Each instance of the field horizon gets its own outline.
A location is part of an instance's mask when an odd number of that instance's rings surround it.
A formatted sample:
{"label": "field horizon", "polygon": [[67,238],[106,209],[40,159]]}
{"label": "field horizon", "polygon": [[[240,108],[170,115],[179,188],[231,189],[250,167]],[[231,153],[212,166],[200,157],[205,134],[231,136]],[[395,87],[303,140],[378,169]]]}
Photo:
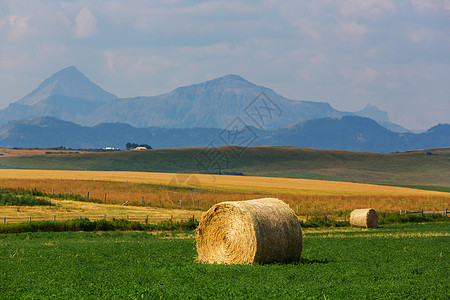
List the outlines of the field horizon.
{"label": "field horizon", "polygon": [[[263,146],[246,148],[234,147],[200,148],[158,149],[142,151],[121,151],[99,152],[76,150],[34,149],[14,149],[0,148],[0,168],[6,169],[11,168],[26,169],[112,171],[132,171],[170,173],[208,173],[239,174],[251,176],[295,178],[391,185],[450,187],[450,148],[426,149],[395,153],[380,153],[354,152],[338,150],[324,150],[279,146]],[[204,168],[208,161],[208,151],[212,151],[223,158],[221,166],[217,160],[213,166],[209,161],[209,168]]]}

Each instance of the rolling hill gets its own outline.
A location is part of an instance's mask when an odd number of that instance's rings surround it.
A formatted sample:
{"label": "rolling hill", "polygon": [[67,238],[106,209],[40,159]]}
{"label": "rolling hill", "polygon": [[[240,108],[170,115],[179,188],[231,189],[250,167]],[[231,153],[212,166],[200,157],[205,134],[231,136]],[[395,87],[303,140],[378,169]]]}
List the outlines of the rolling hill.
{"label": "rolling hill", "polygon": [[[246,175],[334,180],[381,184],[435,186],[450,187],[450,151],[446,149],[425,150],[384,154],[326,150],[305,149],[292,147],[270,146],[241,148],[237,147],[204,148],[163,149],[140,151],[120,151],[101,153],[80,152],[76,154],[45,154],[28,156],[22,152],[20,156],[0,156],[0,164],[30,169],[86,170],[101,171],[135,171],[189,173],[220,172],[230,174],[242,173]],[[7,151],[0,149],[0,154]]]}

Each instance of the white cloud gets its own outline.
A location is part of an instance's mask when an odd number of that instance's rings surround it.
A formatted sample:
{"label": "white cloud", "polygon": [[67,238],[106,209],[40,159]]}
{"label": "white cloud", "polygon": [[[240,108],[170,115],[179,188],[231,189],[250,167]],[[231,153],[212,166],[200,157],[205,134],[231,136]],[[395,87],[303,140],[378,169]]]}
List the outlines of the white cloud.
{"label": "white cloud", "polygon": [[346,1],[342,1],[339,9],[340,13],[346,18],[350,18],[361,17],[367,18],[373,21],[378,20],[387,15],[396,11],[396,8],[394,2],[387,0],[368,1],[354,0],[348,0]]}
{"label": "white cloud", "polygon": [[419,29],[421,30],[416,30],[410,33],[410,38],[414,43],[418,44],[432,41],[434,37],[434,32],[428,29]]}
{"label": "white cloud", "polygon": [[24,17],[20,17],[14,14],[9,16],[8,17],[8,24],[11,30],[10,33],[12,37],[16,38],[20,38],[26,35],[32,31],[28,24],[29,17],[28,16]]}
{"label": "white cloud", "polygon": [[75,33],[76,37],[81,38],[86,38],[94,35],[98,33],[97,23],[97,19],[95,15],[93,14],[89,8],[85,7],[80,10],[75,19]]}
{"label": "white cloud", "polygon": [[442,1],[438,0],[411,0],[412,4],[415,9],[419,11],[429,10],[438,11],[442,4]]}
{"label": "white cloud", "polygon": [[367,31],[367,30],[366,26],[362,25],[359,24],[353,21],[342,21],[339,23],[342,30],[342,31],[348,34],[355,36],[359,36],[364,35]]}

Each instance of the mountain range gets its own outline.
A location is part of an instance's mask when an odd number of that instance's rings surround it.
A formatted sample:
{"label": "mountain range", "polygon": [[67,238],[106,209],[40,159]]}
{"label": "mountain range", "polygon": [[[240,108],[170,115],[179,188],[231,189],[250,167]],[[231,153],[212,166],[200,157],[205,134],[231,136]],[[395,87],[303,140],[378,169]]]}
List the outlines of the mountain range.
{"label": "mountain range", "polygon": [[[168,93],[150,97],[119,98],[103,89],[91,81],[74,66],[61,70],[45,80],[29,94],[0,111],[0,124],[13,121],[49,116],[87,126],[91,126],[103,123],[123,123],[138,127],[191,128],[199,127],[208,128],[226,128],[237,116],[247,124],[265,129],[275,129],[302,121],[320,118],[354,115],[366,116],[375,120],[387,128],[399,132],[408,132],[405,128],[390,122],[386,113],[371,105],[360,111],[354,113],[338,111],[326,102],[300,101],[286,98],[265,87],[256,85],[237,75],[228,75],[198,84],[178,88]],[[251,116],[272,112],[273,116],[260,122]]]}
{"label": "mountain range", "polygon": [[376,152],[389,152],[428,148],[438,148],[450,145],[450,124],[441,124],[433,127],[421,134],[401,133],[392,132],[371,119],[357,116],[347,116],[340,118],[327,118],[304,121],[288,127],[270,130],[264,130],[253,127],[241,128],[241,134],[245,139],[233,139],[227,138],[235,135],[236,131],[214,128],[162,128],[158,127],[142,128],[137,128],[127,124],[115,123],[104,123],[90,127],[84,126],[50,117],[46,117],[30,120],[10,122],[0,126],[0,147],[28,147],[35,148],[64,147],[76,149],[113,147],[124,149],[127,142],[148,143],[154,148],[172,148],[218,146],[225,146],[229,145],[248,146],[281,145],[308,148]]}
{"label": "mountain range", "polygon": [[94,148],[111,147],[124,148],[125,143],[132,142],[149,144],[156,148],[237,145],[241,146],[280,145],[326,149],[336,149],[358,151],[387,152],[425,148],[450,147],[450,124],[440,124],[420,134],[413,134],[401,126],[390,122],[387,113],[370,104],[360,111],[345,112],[334,109],[329,103],[288,99],[265,87],[256,85],[237,75],[228,75],[201,83],[178,88],[168,93],[150,97],[120,98],[106,91],[91,81],[75,67],[68,67],[56,73],[45,80],[29,94],[0,111],[0,147],[47,147]]}

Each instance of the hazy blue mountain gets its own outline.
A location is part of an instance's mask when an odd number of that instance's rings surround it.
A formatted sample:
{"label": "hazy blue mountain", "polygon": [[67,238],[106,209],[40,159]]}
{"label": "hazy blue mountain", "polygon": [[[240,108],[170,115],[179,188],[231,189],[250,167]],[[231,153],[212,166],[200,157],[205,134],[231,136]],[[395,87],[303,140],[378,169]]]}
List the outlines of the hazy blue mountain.
{"label": "hazy blue mountain", "polygon": [[92,82],[74,66],[71,66],[61,70],[45,80],[35,89],[30,93],[15,103],[25,105],[34,105],[49,97],[54,95],[65,96],[72,98],[80,98],[98,102],[102,102],[116,98],[118,97],[108,92],[107,92],[97,85]]}
{"label": "hazy blue mountain", "polygon": [[10,122],[0,126],[0,147],[39,147],[43,148],[64,146],[70,148],[91,148],[114,147],[124,149],[127,142],[133,142],[141,144],[148,144],[156,148],[203,147],[211,144],[215,146],[234,145],[249,146],[272,145],[280,145],[324,149],[334,149],[356,151],[383,152],[390,152],[429,148],[450,147],[450,124],[439,124],[420,134],[402,134],[390,131],[371,119],[354,116],[346,116],[341,118],[327,118],[304,121],[291,126],[272,130],[263,130],[253,127],[247,127],[244,134],[248,141],[243,145],[238,138],[233,141],[227,138],[236,134],[233,130],[225,130],[213,128],[136,128],[127,124],[115,123],[104,123],[90,127],[83,126],[49,117],[40,118],[32,120]]}
{"label": "hazy blue mountain", "polygon": [[390,121],[387,112],[379,109],[379,108],[369,103],[364,109],[357,111],[354,112],[355,115],[370,118],[376,121],[388,122]]}
{"label": "hazy blue mountain", "polygon": [[435,148],[446,147],[450,146],[450,124],[440,124],[421,134],[403,133],[399,133],[391,131],[383,127],[373,120],[368,118],[355,116],[346,116],[339,119],[333,118],[318,119],[306,121],[284,128],[274,131],[262,141],[257,142],[262,145],[285,145],[321,149],[334,149],[354,151],[387,152],[403,151],[416,149]]}
{"label": "hazy blue mountain", "polygon": [[56,73],[42,82],[39,86],[26,96],[16,102],[11,104],[5,109],[0,111],[0,124],[13,120],[19,120],[50,116],[66,120],[75,121],[81,120],[106,103],[106,102],[117,98],[116,96],[104,90],[92,82],[83,74],[74,67],[68,67]]}
{"label": "hazy blue mountain", "polygon": [[400,133],[406,133],[410,132],[409,130],[400,125],[390,122],[387,112],[379,109],[379,108],[373,105],[369,104],[367,104],[365,108],[361,110],[353,112],[353,114],[358,116],[365,117],[369,118],[376,121],[377,122],[382,126],[392,131]]}
{"label": "hazy blue mountain", "polygon": [[[169,93],[152,97],[140,97],[115,100],[97,109],[93,114],[96,118],[91,118],[87,123],[92,125],[101,122],[121,122],[140,127],[147,127],[152,126],[178,128],[207,127],[212,128],[226,128],[237,116],[250,126],[261,127],[270,129],[277,128],[302,120],[345,115],[345,113],[335,110],[327,103],[304,101],[295,101],[286,98],[265,87],[256,85],[236,75],[228,75],[202,83],[178,88]],[[271,116],[262,120],[255,116],[253,121],[245,112],[255,113],[258,108],[261,114],[271,114]]]}
{"label": "hazy blue mountain", "polygon": [[[119,98],[105,91],[93,83],[74,67],[69,67],[58,72],[47,79],[28,95],[0,111],[0,124],[13,120],[18,120],[49,116],[77,123],[83,125],[95,125],[101,123],[119,122],[139,127],[193,128],[195,127],[226,128],[237,116],[248,125],[268,129],[278,128],[303,120],[348,115],[349,113],[337,111],[325,102],[299,101],[287,99],[268,88],[256,85],[237,75],[228,75],[198,84],[178,88],[166,94],[150,97]],[[270,117],[261,118],[262,114]]]}

